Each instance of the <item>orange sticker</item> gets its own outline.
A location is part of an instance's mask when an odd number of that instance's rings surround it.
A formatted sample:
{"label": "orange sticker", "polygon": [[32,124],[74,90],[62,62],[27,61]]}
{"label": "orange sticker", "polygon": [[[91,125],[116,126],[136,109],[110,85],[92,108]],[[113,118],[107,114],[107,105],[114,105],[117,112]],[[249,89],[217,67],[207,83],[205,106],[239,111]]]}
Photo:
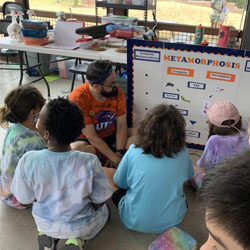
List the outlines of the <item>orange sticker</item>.
{"label": "orange sticker", "polygon": [[235,82],[235,74],[231,74],[219,72],[207,71],[206,79],[217,80],[231,82]]}
{"label": "orange sticker", "polygon": [[176,75],[188,77],[193,77],[194,75],[194,71],[193,69],[181,68],[172,67],[168,67],[167,70],[167,74],[172,75]]}

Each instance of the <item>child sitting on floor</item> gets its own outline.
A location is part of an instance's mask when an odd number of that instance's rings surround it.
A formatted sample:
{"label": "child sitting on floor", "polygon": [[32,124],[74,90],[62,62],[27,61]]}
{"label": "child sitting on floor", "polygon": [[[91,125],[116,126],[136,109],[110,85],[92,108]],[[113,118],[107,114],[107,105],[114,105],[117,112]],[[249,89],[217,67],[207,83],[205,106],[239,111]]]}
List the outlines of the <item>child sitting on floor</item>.
{"label": "child sitting on floor", "polygon": [[30,85],[26,85],[14,89],[7,95],[4,101],[4,106],[0,107],[0,125],[5,129],[11,122],[11,125],[7,130],[2,150],[0,180],[0,196],[1,200],[10,206],[20,209],[24,208],[17,201],[10,191],[10,188],[16,167],[20,158],[27,152],[31,150],[40,150],[46,148],[45,142],[38,132],[35,126],[40,111],[45,102],[45,100],[39,90]]}
{"label": "child sitting on floor", "polygon": [[200,249],[201,250],[213,250],[217,249],[238,250],[245,250],[250,249],[250,229],[249,225],[250,219],[250,212],[249,214],[250,204],[249,194],[250,188],[250,151],[247,150],[225,159],[214,168],[209,170],[202,183],[199,194],[202,207],[205,208],[206,214],[205,219],[206,227],[209,233],[208,239]]}
{"label": "child sitting on floor", "polygon": [[33,214],[39,233],[38,238],[39,250],[54,249],[55,239],[67,239],[64,250],[82,250],[86,240],[93,238],[106,224],[110,216],[110,212],[107,206],[104,202],[112,195],[112,189],[109,184],[103,171],[100,163],[95,155],[78,151],[72,150],[70,145],[80,134],[84,126],[83,114],[76,104],[60,97],[51,101],[46,105],[41,110],[37,124],[38,131],[44,138],[47,144],[48,148],[40,151],[32,151],[25,154],[20,160],[16,170],[11,188],[12,192],[20,203],[24,205],[33,203]]}
{"label": "child sitting on floor", "polygon": [[213,168],[219,163],[227,157],[245,150],[249,148],[248,141],[249,136],[248,135],[246,127],[242,126],[242,120],[240,115],[236,107],[232,103],[225,101],[220,101],[212,105],[207,111],[209,127],[209,134],[208,139],[206,143],[204,151],[201,157],[197,162],[197,166],[195,166],[195,175],[191,182],[192,186],[197,190],[200,186],[203,178],[207,169]]}
{"label": "child sitting on floor", "polygon": [[141,121],[137,124],[137,136],[136,143],[132,144],[122,159],[114,175],[113,179],[116,186],[121,187],[113,195],[112,200],[118,208],[121,219],[125,226],[130,229],[146,233],[161,233],[173,226],[178,226],[182,221],[186,213],[187,209],[186,199],[183,190],[183,184],[193,176],[193,168],[191,159],[185,145],[185,121],[183,117],[173,105],[162,104],[157,106],[148,112]]}

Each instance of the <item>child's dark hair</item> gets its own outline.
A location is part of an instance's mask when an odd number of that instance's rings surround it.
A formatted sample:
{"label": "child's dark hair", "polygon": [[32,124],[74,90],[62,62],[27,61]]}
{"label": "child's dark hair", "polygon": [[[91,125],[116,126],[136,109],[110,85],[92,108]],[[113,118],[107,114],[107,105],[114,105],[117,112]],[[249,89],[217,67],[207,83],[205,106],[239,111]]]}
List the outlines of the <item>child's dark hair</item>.
{"label": "child's dark hair", "polygon": [[[213,135],[219,135],[224,136],[233,135],[239,133],[239,132],[242,128],[242,119],[240,116],[240,119],[238,123],[232,127],[219,127],[213,124],[208,121],[209,129],[209,133],[208,138]],[[229,126],[233,124],[234,122],[234,120],[227,120],[222,123],[222,125],[227,125]],[[235,127],[239,130],[237,130],[233,127]]]}
{"label": "child's dark hair", "polygon": [[8,127],[9,122],[12,123],[19,123],[23,122],[27,120],[28,116],[32,109],[41,109],[45,102],[45,100],[42,95],[40,91],[36,88],[30,85],[23,85],[23,86],[16,88],[10,92],[8,94],[5,98],[4,102],[4,106],[0,107],[0,124],[3,128]]}
{"label": "child's dark hair", "polygon": [[112,71],[113,70],[112,66],[112,62],[108,60],[97,60],[88,65],[88,69],[87,67],[86,77],[89,81],[92,86],[94,83],[101,84],[107,77],[105,79],[105,75],[109,75]]}
{"label": "child's dark hair", "polygon": [[157,106],[152,109],[138,122],[137,129],[137,142],[135,143],[136,147],[141,147],[144,151],[145,154],[149,153],[158,158],[160,158],[165,155],[169,157],[174,157],[174,155],[182,150],[185,146],[185,127],[186,123],[183,117],[179,112],[173,105],[162,104]]}
{"label": "child's dark hair", "polygon": [[250,156],[250,150],[245,151],[225,159],[214,168],[209,170],[203,180],[199,193],[201,203],[207,212],[207,220],[215,223],[219,227],[227,233],[238,243],[242,246],[242,249],[250,249],[250,212]]}
{"label": "child's dark hair", "polygon": [[47,105],[47,117],[45,118],[44,125],[45,129],[49,131],[50,135],[60,144],[66,145],[72,142],[80,135],[82,130],[84,127],[84,120],[83,113],[79,107],[75,103],[71,102],[64,98],[58,96],[58,98],[50,101]]}

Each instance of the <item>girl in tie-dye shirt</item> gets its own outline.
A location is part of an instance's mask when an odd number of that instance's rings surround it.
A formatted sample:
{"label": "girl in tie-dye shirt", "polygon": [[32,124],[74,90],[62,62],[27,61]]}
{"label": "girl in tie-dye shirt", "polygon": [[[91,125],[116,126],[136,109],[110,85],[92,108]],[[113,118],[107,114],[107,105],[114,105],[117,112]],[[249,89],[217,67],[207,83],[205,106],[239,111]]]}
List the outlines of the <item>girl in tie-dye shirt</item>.
{"label": "girl in tie-dye shirt", "polygon": [[40,150],[46,148],[45,142],[38,132],[35,126],[37,117],[45,101],[40,91],[30,85],[24,85],[26,86],[19,87],[11,91],[6,97],[4,101],[4,106],[0,107],[0,125],[4,128],[8,127],[4,141],[2,150],[0,176],[0,196],[1,200],[10,206],[20,209],[24,208],[19,203],[11,193],[10,188],[16,167],[20,158],[27,152],[31,150]]}
{"label": "girl in tie-dye shirt", "polygon": [[208,116],[209,128],[209,134],[208,139],[206,143],[204,151],[201,157],[197,162],[197,166],[195,168],[195,175],[193,179],[193,185],[196,189],[200,187],[203,178],[207,169],[213,168],[219,163],[227,157],[245,150],[249,148],[248,140],[249,138],[246,126],[242,123],[242,119],[236,107],[232,103],[225,101],[217,102],[210,107],[207,112]]}
{"label": "girl in tie-dye shirt", "polygon": [[46,105],[41,110],[37,124],[38,131],[45,138],[48,148],[43,150],[27,152],[20,160],[16,170],[11,188],[12,192],[20,203],[27,207],[33,202],[32,213],[34,218],[39,232],[38,241],[40,250],[54,249],[54,245],[58,239],[67,239],[64,250],[69,249],[79,250],[83,249],[84,241],[94,237],[105,225],[109,218],[110,212],[105,202],[112,194],[112,189],[108,182],[98,158],[93,154],[72,150],[69,144],[79,136],[84,126],[83,118],[83,114],[76,104],[62,98],[58,98],[51,101]]}

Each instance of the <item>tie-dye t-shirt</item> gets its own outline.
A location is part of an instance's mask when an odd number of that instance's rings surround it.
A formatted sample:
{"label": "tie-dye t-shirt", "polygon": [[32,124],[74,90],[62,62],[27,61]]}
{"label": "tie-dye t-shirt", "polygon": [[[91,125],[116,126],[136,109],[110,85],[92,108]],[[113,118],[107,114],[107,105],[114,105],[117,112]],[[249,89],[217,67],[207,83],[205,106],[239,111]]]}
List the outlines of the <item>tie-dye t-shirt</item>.
{"label": "tie-dye t-shirt", "polygon": [[27,204],[33,203],[32,213],[37,225],[38,231],[46,234],[52,237],[63,239],[81,237],[89,239],[95,236],[103,227],[107,221],[109,213],[106,204],[96,210],[91,203],[102,203],[111,197],[113,191],[109,183],[98,159],[95,155],[73,150],[66,152],[53,152],[45,149],[40,151],[32,151],[25,154],[19,162],[16,170],[11,188],[12,192],[20,203]]}
{"label": "tie-dye t-shirt", "polygon": [[8,128],[6,134],[2,150],[1,162],[0,181],[0,194],[1,200],[8,204],[10,206],[17,208],[23,208],[15,199],[10,192],[10,187],[12,182],[13,176],[17,166],[19,159],[27,152],[33,150],[40,150],[46,148],[45,142],[38,132],[36,132],[26,127],[19,123],[15,124],[11,124],[10,128]]}
{"label": "tie-dye t-shirt", "polygon": [[197,162],[197,165],[202,168],[207,169],[212,168],[217,164],[227,157],[232,155],[243,151],[247,149],[249,149],[249,143],[248,141],[249,137],[246,128],[242,128],[241,133],[236,134],[231,136],[226,136],[214,135],[209,138],[205,146],[204,152],[203,153],[201,157]]}

